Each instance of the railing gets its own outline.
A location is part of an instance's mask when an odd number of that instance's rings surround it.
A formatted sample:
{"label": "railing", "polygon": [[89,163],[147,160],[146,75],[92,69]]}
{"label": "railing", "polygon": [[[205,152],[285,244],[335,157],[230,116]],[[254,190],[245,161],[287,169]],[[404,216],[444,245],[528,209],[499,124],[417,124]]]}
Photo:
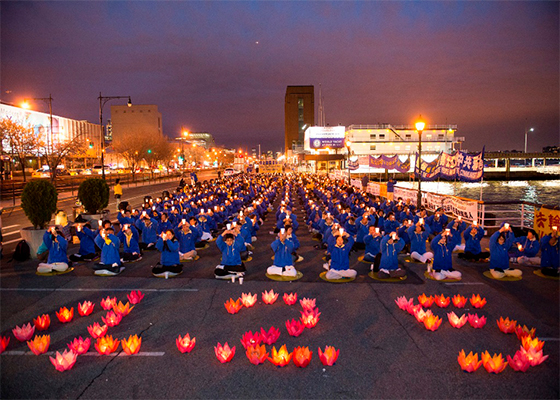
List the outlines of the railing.
{"label": "railing", "polygon": [[481,225],[488,229],[499,229],[505,221],[513,226],[524,228],[534,228],[534,222],[535,212],[543,205],[535,203],[523,201],[507,201],[503,202],[480,202],[478,212]]}

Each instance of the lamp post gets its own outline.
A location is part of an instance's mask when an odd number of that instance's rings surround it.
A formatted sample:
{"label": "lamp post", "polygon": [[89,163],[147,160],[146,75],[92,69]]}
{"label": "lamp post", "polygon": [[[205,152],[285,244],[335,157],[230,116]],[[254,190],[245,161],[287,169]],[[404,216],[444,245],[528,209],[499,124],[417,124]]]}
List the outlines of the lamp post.
{"label": "lamp post", "polygon": [[420,115],[419,120],[415,124],[416,129],[418,133],[418,139],[419,137],[418,146],[418,157],[417,161],[418,175],[418,182],[417,203],[417,209],[421,208],[422,202],[422,196],[421,187],[422,177],[421,164],[422,142],[422,134],[425,127],[425,122],[423,122]]}
{"label": "lamp post", "polygon": [[[49,109],[49,116],[50,130],[46,137],[47,144],[46,149],[46,153],[48,157],[49,153],[49,149],[52,155],[52,144],[53,128],[52,105],[53,98],[50,93],[48,98],[33,98],[30,100],[40,101],[44,101],[48,105]],[[30,108],[29,104],[25,98],[22,107],[27,109]]]}
{"label": "lamp post", "polygon": [[132,107],[131,96],[102,96],[101,91],[98,98],[99,100],[99,104],[100,126],[100,136],[101,140],[100,144],[101,152],[101,157],[102,177],[105,181],[105,167],[104,163],[105,141],[103,123],[103,106],[110,100],[128,98],[128,104],[127,102],[128,107]]}
{"label": "lamp post", "polygon": [[525,138],[524,153],[527,153],[527,143],[528,133],[534,131],[534,128],[531,128],[527,129],[526,127],[525,132]]}
{"label": "lamp post", "polygon": [[346,165],[347,163],[348,173],[348,184],[351,185],[351,177],[349,161],[350,157],[350,152],[351,152],[350,148],[351,144],[352,144],[350,140],[346,140],[347,156]]}

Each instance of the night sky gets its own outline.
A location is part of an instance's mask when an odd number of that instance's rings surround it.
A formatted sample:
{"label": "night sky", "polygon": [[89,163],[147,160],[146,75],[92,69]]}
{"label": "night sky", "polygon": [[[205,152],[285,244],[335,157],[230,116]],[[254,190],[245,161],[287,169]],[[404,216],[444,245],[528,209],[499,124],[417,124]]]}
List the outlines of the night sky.
{"label": "night sky", "polygon": [[[233,2],[1,2],[1,101],[18,103],[25,97],[53,97],[54,114],[99,123],[97,96],[131,96],[134,104],[157,104],[162,115],[165,135],[176,137],[182,124],[192,131],[212,133],[218,145],[252,147],[260,142],[263,150],[282,150],[284,133],[284,96],[287,85],[315,85],[317,107],[319,87],[322,83],[327,124],[411,124],[420,113],[429,124],[457,124],[467,150],[478,151],[485,145],[487,150],[523,149],[525,127],[535,127],[529,138],[529,151],[541,150],[542,146],[559,144],[559,2]],[[104,109],[108,118],[110,104],[125,104],[112,101]]]}

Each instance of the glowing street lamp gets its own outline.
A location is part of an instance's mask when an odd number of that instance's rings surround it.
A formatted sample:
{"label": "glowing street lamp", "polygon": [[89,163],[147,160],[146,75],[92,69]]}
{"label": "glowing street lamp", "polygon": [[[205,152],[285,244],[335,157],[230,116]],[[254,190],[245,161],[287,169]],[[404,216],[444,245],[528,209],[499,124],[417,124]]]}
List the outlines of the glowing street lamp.
{"label": "glowing street lamp", "polygon": [[425,123],[422,119],[421,114],[418,121],[414,124],[418,133],[419,140],[418,149],[418,158],[417,162],[418,168],[418,182],[417,205],[417,209],[421,208],[422,203],[422,199],[421,184],[422,180],[421,165],[422,140],[422,134],[425,127]]}
{"label": "glowing street lamp", "polygon": [[534,128],[528,128],[530,129],[525,129],[525,138],[524,153],[527,153],[527,137],[529,132],[533,132],[534,130]]}

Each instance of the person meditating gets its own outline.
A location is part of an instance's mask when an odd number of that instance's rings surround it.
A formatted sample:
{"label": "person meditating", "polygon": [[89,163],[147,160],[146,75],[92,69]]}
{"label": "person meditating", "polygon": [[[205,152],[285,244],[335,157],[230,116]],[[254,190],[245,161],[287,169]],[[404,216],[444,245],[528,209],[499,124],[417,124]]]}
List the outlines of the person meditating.
{"label": "person meditating", "polygon": [[462,276],[461,272],[454,270],[452,263],[452,254],[455,247],[460,241],[460,235],[456,230],[453,235],[450,229],[447,229],[436,236],[431,243],[431,247],[434,254],[431,276],[436,280],[451,279],[459,280]]}
{"label": "person meditating", "polygon": [[357,274],[356,270],[349,268],[349,254],[355,241],[353,237],[341,229],[342,233],[336,234],[336,243],[333,247],[331,253],[330,265],[325,277],[326,279],[333,280],[337,280],[347,278],[355,278]]}
{"label": "person meditating", "polygon": [[271,245],[271,247],[274,252],[274,264],[267,269],[267,275],[275,275],[291,277],[296,277],[297,272],[293,265],[293,260],[292,253],[294,249],[294,243],[287,239],[286,228],[281,228],[275,241]]}
{"label": "person meditating", "polygon": [[381,256],[380,269],[376,276],[380,279],[399,278],[406,276],[406,271],[399,266],[398,261],[398,255],[404,247],[405,243],[403,239],[399,238],[396,232],[391,232],[383,237],[380,244]]}
{"label": "person meditating", "polygon": [[216,244],[222,254],[221,264],[214,269],[215,279],[229,279],[243,276],[246,270],[245,266],[241,259],[241,254],[240,254],[244,247],[244,240],[241,234],[227,228],[216,240]]}

